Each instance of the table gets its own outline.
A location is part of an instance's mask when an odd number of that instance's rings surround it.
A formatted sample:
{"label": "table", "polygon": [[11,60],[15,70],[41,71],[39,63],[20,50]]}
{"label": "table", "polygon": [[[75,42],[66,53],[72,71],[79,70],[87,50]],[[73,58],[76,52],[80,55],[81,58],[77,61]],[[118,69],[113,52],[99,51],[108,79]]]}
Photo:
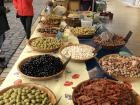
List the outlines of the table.
{"label": "table", "polygon": [[[82,63],[70,62],[67,67],[66,71],[60,79],[56,78],[52,80],[40,81],[32,81],[28,79],[21,76],[20,75],[17,70],[17,67],[20,61],[25,58],[34,55],[43,54],[45,53],[41,53],[34,51],[33,52],[29,46],[26,46],[22,53],[15,64],[14,65],[10,72],[1,86],[0,89],[2,89],[6,87],[14,84],[14,81],[18,80],[16,79],[21,79],[23,83],[35,83],[46,86],[52,90],[55,94],[58,100],[62,95],[62,98],[59,104],[60,105],[73,105],[73,103],[71,99],[71,95],[73,90],[72,88],[76,86],[79,83],[90,78],[89,77],[87,70],[89,70],[93,68],[94,67],[88,68],[88,63],[91,63],[93,66],[93,61],[92,63],[88,61],[86,63]],[[66,33],[69,34],[68,40],[68,41],[78,45],[79,41],[82,43],[88,44],[90,45],[91,43],[92,42],[86,39],[85,39],[82,41],[78,40],[77,38],[70,33],[69,32],[69,30],[66,30]],[[134,87],[132,87],[140,96],[140,79],[139,81],[133,82],[132,85]],[[34,32],[33,33],[31,38],[40,36],[37,30],[39,27],[42,27],[38,24]],[[73,85],[72,85],[68,87],[64,86],[65,81],[68,81],[73,82]],[[74,74],[80,74],[80,78],[75,80],[74,78],[73,80],[71,76]],[[55,55],[61,57],[58,52],[52,55]]]}
{"label": "table", "polygon": [[[72,92],[73,90],[72,88],[76,86],[79,83],[85,80],[89,79],[89,77],[88,72],[87,72],[85,63],[68,62],[70,63],[67,66],[66,71],[61,78],[55,78],[51,80],[41,81],[33,81],[28,79],[21,76],[17,70],[17,67],[20,61],[27,57],[35,55],[43,54],[45,53],[40,53],[35,51],[31,51],[33,50],[27,45],[24,49],[23,51],[16,62],[13,66],[13,67],[3,83],[2,84],[0,88],[1,89],[2,89],[11,85],[13,85],[15,80],[21,79],[22,81],[22,83],[34,83],[46,86],[54,92],[58,100],[62,95],[61,102],[60,100],[59,105],[73,105],[73,103],[71,99]],[[77,44],[75,43],[79,43],[78,39],[75,36],[71,35],[68,37],[68,41]],[[31,38],[40,36],[40,35],[37,31],[38,28],[42,26],[38,24],[36,28],[31,37]],[[67,81],[73,82],[73,85],[69,86],[64,86],[64,83]],[[74,74],[78,74],[81,76],[77,79],[72,79],[72,75]],[[54,54],[52,53],[53,55],[61,57],[58,52]],[[70,31],[66,30],[67,33]]]}

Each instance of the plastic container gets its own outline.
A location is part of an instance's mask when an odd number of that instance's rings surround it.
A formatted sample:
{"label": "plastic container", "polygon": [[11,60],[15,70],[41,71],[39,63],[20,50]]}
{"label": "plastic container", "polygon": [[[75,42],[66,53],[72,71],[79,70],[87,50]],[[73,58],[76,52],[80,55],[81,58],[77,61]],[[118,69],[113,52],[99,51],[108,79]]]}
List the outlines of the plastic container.
{"label": "plastic container", "polygon": [[81,20],[81,26],[84,27],[92,27],[93,20]]}

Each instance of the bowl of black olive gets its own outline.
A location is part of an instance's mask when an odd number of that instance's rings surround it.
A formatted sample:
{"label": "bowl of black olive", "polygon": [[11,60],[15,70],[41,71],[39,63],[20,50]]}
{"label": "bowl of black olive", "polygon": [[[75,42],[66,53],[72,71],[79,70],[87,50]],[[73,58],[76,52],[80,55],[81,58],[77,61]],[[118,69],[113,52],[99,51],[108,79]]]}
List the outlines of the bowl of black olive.
{"label": "bowl of black olive", "polygon": [[29,79],[36,80],[46,80],[51,79],[55,77],[60,77],[63,73],[65,69],[64,63],[62,61],[59,57],[55,57],[55,56],[48,54],[44,54],[46,55],[37,55],[29,57],[26,58],[21,61],[18,66],[18,70],[22,76],[23,76]]}

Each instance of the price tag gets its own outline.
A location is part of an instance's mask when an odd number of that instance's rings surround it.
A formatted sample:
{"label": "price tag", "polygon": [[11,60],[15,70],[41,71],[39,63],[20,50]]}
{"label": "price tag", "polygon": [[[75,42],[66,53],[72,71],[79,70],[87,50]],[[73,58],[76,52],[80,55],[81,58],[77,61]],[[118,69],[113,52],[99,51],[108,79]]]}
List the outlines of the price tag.
{"label": "price tag", "polygon": [[63,34],[63,32],[58,31],[58,33],[56,35],[57,38],[60,39],[62,38]]}

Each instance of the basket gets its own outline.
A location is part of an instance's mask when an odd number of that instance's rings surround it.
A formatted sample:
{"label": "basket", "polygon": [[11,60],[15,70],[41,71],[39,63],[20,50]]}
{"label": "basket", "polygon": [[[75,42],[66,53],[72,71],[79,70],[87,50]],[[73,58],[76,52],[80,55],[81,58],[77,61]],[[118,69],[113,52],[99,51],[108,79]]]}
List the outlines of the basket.
{"label": "basket", "polygon": [[22,84],[14,85],[7,87],[0,91],[1,96],[3,94],[10,89],[15,88],[26,87],[33,88],[33,87],[45,92],[45,94],[46,92],[51,100],[51,103],[54,105],[56,104],[57,100],[55,94],[48,88],[47,87],[36,84],[24,83]]}
{"label": "basket", "polygon": [[79,18],[66,18],[65,21],[66,22],[68,26],[73,27],[81,27],[81,22]]}
{"label": "basket", "polygon": [[21,75],[22,76],[29,79],[34,80],[49,80],[54,78],[61,77],[63,73],[65,70],[62,70],[58,73],[51,76],[43,77],[36,77],[25,75],[25,74],[21,72],[21,66],[27,62],[29,60],[34,57],[35,57],[37,56],[33,56],[26,58],[21,61],[18,65],[18,70]]}
{"label": "basket", "polygon": [[49,34],[45,32],[46,33],[40,33],[41,36],[46,37],[56,37],[56,34]]}
{"label": "basket", "polygon": [[92,35],[74,35],[77,36],[79,39],[82,38],[80,39],[85,38],[93,38],[95,34],[90,34]]}
{"label": "basket", "polygon": [[66,57],[66,56],[62,54],[62,50],[67,47],[72,46],[86,46],[88,48],[92,48],[93,50],[94,56],[84,59],[76,59],[71,57],[71,61],[76,62],[83,62],[91,59],[95,57],[97,52],[96,52],[95,48],[92,47],[88,45],[82,44],[71,44],[60,48],[59,53],[60,51],[60,54],[63,58],[68,59],[70,57]]}
{"label": "basket", "polygon": [[103,49],[112,50],[118,50],[124,47],[125,45],[124,43],[123,45],[113,46],[109,46],[101,45]]}
{"label": "basket", "polygon": [[[119,75],[119,76],[109,73],[108,72],[104,70],[104,72],[105,72],[109,75],[110,75],[118,80],[123,81],[132,82],[140,80],[140,78],[132,77],[124,77],[123,75]],[[107,55],[105,56],[100,59],[99,58],[99,63],[101,67],[101,60],[105,59],[107,56],[111,56],[109,55]],[[115,56],[116,55],[117,56],[119,54],[110,54]]]}
{"label": "basket", "polygon": [[52,27],[59,27],[59,26],[61,22],[60,22],[56,24],[51,24],[46,20],[42,20],[38,23],[43,27],[49,26]]}
{"label": "basket", "polygon": [[[72,98],[74,105],[77,105],[77,103],[75,99],[74,94],[75,94],[77,90],[79,90],[82,84],[87,83],[92,80],[86,80],[80,83],[75,87],[74,88],[72,95]],[[140,96],[134,91],[133,91],[136,101],[136,105],[140,105]],[[116,83],[121,83],[119,81],[115,81],[107,79],[109,81],[111,81],[115,83],[118,82]],[[98,79],[94,79],[94,80],[98,80],[99,78]],[[102,77],[102,79],[103,79],[103,78]],[[81,104],[80,103],[80,105],[81,105]]]}
{"label": "basket", "polygon": [[[37,30],[42,36],[49,37],[56,37],[56,35],[57,33],[60,29],[57,27],[53,27],[45,26],[47,27],[39,28]],[[47,33],[49,32],[40,32],[41,29],[45,29],[43,30],[47,29],[47,28],[51,30],[54,29],[57,31],[56,33],[51,32]]]}
{"label": "basket", "polygon": [[92,27],[93,21],[94,20],[81,20],[81,26],[84,27]]}
{"label": "basket", "polygon": [[[41,37],[37,37],[33,38],[28,41],[28,45],[35,51],[46,53],[51,52],[57,51],[62,45],[62,43],[60,43],[60,46],[56,48],[50,49],[45,48],[44,50],[44,48],[40,48],[34,47],[31,45],[32,41],[38,38],[39,38]],[[53,37],[44,37],[45,38],[55,38]],[[43,38],[43,37],[42,37],[42,38]]]}
{"label": "basket", "polygon": [[[77,37],[80,38],[93,38],[95,36],[95,32],[90,33],[86,35],[82,34],[78,33],[80,34],[72,32],[73,29],[71,29],[72,34]],[[85,28],[87,28],[86,26]],[[78,28],[78,27],[77,26],[77,28]],[[84,28],[84,27],[83,26],[83,28]],[[91,28],[90,27],[90,29],[91,29]]]}
{"label": "basket", "polygon": [[63,18],[61,18],[63,17],[58,15],[52,14],[49,15],[45,17],[46,21],[47,24],[50,25],[60,25]]}
{"label": "basket", "polygon": [[[95,41],[95,38],[100,36],[97,36],[93,38],[94,43],[99,46],[100,46],[104,49],[111,50],[119,50],[125,46],[126,44],[125,39],[124,42],[125,43],[117,45],[113,44],[115,45],[110,45],[100,44]],[[122,38],[124,37],[120,36],[118,36]]]}

